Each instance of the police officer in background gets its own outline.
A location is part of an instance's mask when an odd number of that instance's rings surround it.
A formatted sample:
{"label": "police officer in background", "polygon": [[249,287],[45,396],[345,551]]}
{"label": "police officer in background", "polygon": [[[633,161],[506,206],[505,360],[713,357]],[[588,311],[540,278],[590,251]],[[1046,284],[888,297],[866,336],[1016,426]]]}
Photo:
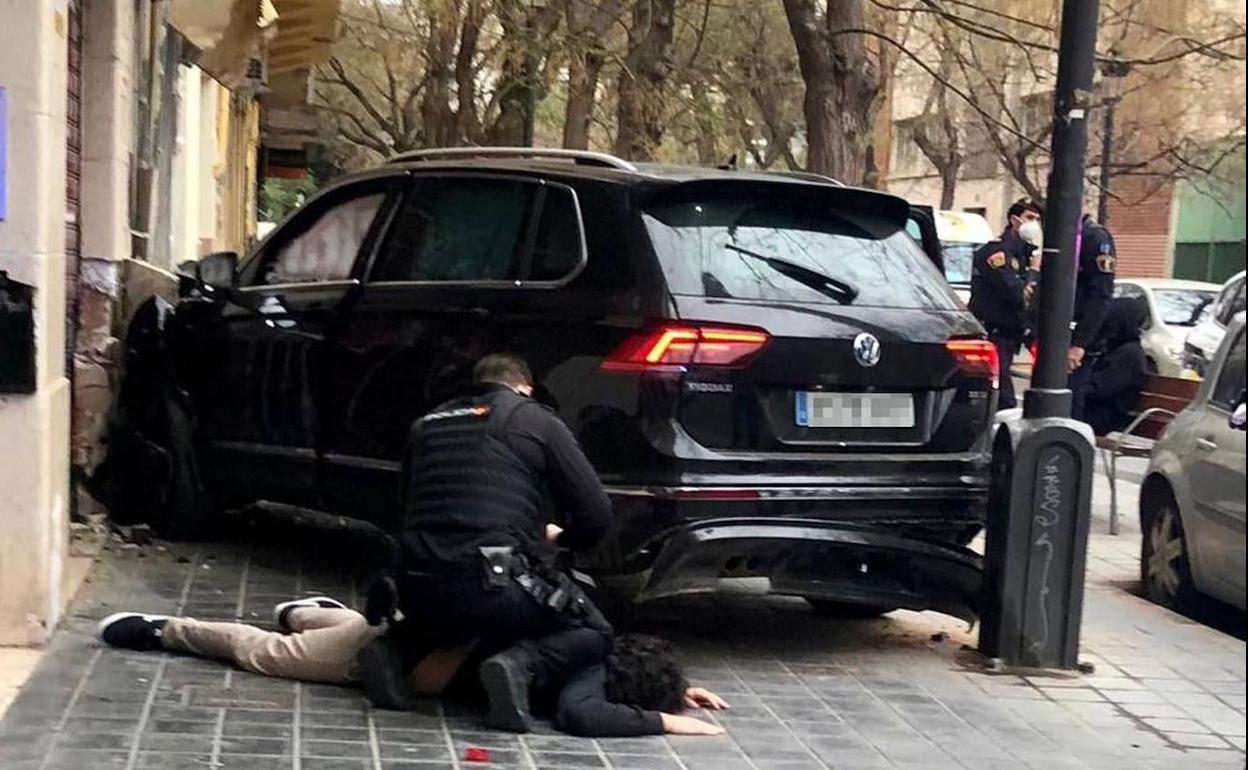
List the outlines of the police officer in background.
{"label": "police officer in background", "polygon": [[989,340],[997,347],[1001,373],[998,409],[1009,409],[1016,406],[1016,398],[1010,370],[1013,360],[1027,333],[1027,307],[1031,291],[1027,279],[1029,268],[1039,268],[1032,261],[1042,234],[1042,208],[1035,202],[1024,199],[1016,202],[1008,209],[1008,225],[999,239],[983,245],[973,255],[970,310],[989,332]]}
{"label": "police officer in background", "polygon": [[[477,662],[522,640],[537,639],[573,629],[592,632],[573,635],[574,647],[560,647],[559,661],[569,672],[604,659],[609,648],[610,626],[581,589],[552,565],[558,548],[576,551],[597,545],[613,521],[610,503],[597,475],[569,429],[552,410],[532,400],[533,380],[526,363],[510,355],[489,355],[475,364],[472,393],[441,405],[413,425],[403,469],[404,499],[397,537],[401,553],[397,583],[402,622],[396,632],[370,645],[361,656],[361,678],[371,701],[383,707],[405,708],[404,672],[426,652],[472,643],[477,647]],[[515,687],[526,686],[525,672],[507,671]]]}
{"label": "police officer in background", "polygon": [[1072,392],[1072,418],[1083,421],[1086,417],[1084,407],[1088,386],[1088,379],[1093,372],[1095,359],[1103,352],[1095,347],[1100,335],[1101,328],[1113,298],[1113,294],[1117,259],[1115,242],[1111,233],[1086,213],[1079,226],[1078,266],[1074,312],[1074,328],[1068,355],[1068,368],[1071,373],[1069,386]]}

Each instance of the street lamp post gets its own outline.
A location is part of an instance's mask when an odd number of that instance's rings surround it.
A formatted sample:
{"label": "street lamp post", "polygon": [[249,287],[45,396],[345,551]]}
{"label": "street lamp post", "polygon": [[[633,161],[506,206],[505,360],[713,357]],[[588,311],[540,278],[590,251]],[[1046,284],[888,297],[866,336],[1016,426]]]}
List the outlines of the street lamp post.
{"label": "street lamp post", "polygon": [[1081,216],[1099,6],[1097,0],[1064,0],[1056,88],[1051,172],[1049,176],[1038,326],[1038,354],[1031,387],[1026,394],[1022,419],[1005,422],[998,431],[993,450],[993,483],[989,501],[979,649],[1006,667],[1073,669],[1077,667],[1094,458],[1090,428],[1070,418],[1072,397],[1067,382],[1067,358],[1074,305],[1077,227]]}
{"label": "street lamp post", "polygon": [[1130,73],[1130,64],[1117,58],[1116,52],[1110,51],[1110,58],[1101,62],[1101,97],[1104,108],[1102,130],[1100,174],[1097,219],[1102,225],[1107,225],[1109,220],[1109,204],[1111,192],[1112,165],[1115,125],[1116,109],[1122,97],[1122,89],[1123,79]]}

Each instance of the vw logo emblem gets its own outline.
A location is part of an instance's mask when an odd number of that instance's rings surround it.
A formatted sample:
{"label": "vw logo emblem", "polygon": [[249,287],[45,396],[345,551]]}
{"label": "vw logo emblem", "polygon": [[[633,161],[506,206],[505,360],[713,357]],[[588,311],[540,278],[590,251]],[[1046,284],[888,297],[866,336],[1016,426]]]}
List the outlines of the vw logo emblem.
{"label": "vw logo emblem", "polygon": [[873,367],[879,362],[881,355],[881,343],[875,336],[869,333],[861,333],[853,340],[853,351],[856,362],[863,367]]}

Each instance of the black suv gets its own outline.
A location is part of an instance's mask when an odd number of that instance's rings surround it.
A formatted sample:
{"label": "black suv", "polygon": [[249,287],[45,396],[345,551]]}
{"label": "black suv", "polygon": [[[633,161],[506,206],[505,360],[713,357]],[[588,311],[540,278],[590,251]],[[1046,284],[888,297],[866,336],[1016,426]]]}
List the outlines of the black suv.
{"label": "black suv", "polygon": [[[152,511],[175,529],[196,523],[207,497],[226,509],[262,499],[388,524],[397,513],[399,461],[415,418],[464,389],[473,363],[487,352],[512,351],[529,362],[539,383],[537,397],[554,407],[578,436],[614,500],[618,524],[607,545],[579,561],[603,580],[641,600],[712,589],[721,577],[767,577],[774,592],[805,597],[824,610],[934,609],[970,617],[979,585],[979,558],[964,547],[982,527],[988,490],[989,434],[999,376],[994,348],[905,228],[911,209],[900,198],[808,177],[629,163],[600,153],[473,148],[417,152],[330,185],[288,218],[239,265],[234,255],[214,255],[201,262],[176,307],[152,303],[134,320],[114,450],[155,456],[165,492]],[[144,472],[129,470],[129,499],[135,511]]]}

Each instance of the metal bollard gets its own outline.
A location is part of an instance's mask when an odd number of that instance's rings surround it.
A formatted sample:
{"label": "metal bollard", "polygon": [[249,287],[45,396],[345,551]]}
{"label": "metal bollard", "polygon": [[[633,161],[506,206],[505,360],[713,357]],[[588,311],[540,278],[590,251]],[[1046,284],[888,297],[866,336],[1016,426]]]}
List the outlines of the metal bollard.
{"label": "metal bollard", "polygon": [[985,655],[1015,667],[1077,669],[1095,456],[1089,426],[1067,418],[1024,420],[1001,428],[994,448],[993,485],[987,530],[979,650]]}

